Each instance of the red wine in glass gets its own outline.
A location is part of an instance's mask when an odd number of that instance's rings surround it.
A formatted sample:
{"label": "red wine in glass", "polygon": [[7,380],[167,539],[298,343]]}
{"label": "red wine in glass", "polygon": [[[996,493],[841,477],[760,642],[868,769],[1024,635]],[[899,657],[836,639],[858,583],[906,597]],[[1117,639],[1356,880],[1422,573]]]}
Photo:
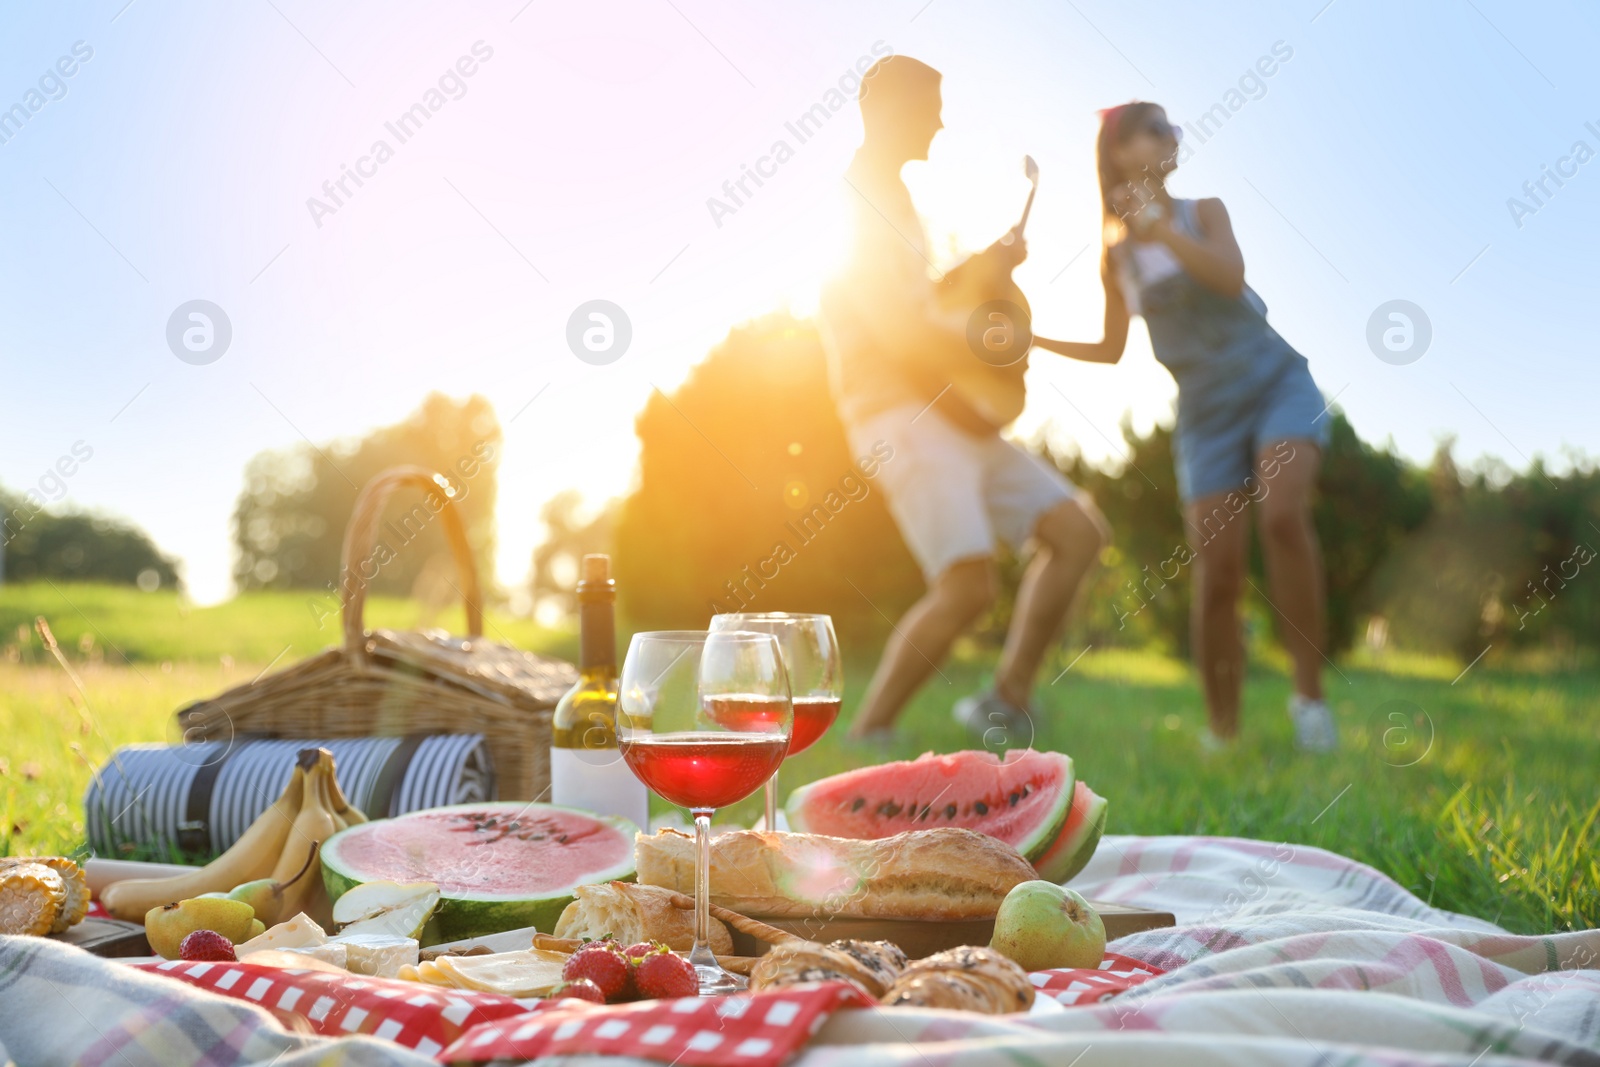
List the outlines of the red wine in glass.
{"label": "red wine in glass", "polygon": [[793,722],[792,735],[787,754],[792,757],[804,751],[817,741],[831,726],[840,712],[842,701],[839,696],[798,696],[793,699]]}
{"label": "red wine in glass", "polygon": [[707,715],[718,725],[730,730],[745,732],[781,732],[786,709],[790,702],[784,698],[760,694],[728,694],[703,697],[702,705]]}
{"label": "red wine in glass", "polygon": [[[784,612],[736,613],[715,614],[710,624],[710,630],[769,633],[778,639],[793,698],[792,736],[788,756],[800,754],[816,743],[837,718],[842,692],[842,666],[837,638],[828,615]],[[777,787],[775,775],[766,785],[763,824],[769,829],[776,827]],[[757,713],[728,707],[722,714],[737,716]]]}
{"label": "red wine in glass", "polygon": [[778,769],[788,749],[789,739],[781,734],[746,734],[711,732],[687,732],[646,735],[620,741],[619,747],[628,766],[653,791],[673,804],[692,809],[714,809],[727,807],[751,795]]}

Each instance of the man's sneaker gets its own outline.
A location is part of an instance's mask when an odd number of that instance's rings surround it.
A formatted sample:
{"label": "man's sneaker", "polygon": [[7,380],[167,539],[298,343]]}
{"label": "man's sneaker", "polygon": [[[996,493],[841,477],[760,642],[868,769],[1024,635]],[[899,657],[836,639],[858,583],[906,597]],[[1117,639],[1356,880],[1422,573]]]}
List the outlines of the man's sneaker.
{"label": "man's sneaker", "polygon": [[1239,746],[1237,736],[1225,738],[1215,733],[1208,725],[1200,731],[1198,742],[1202,753],[1208,756],[1225,756],[1237,752]]}
{"label": "man's sneaker", "polygon": [[1296,694],[1291,697],[1288,706],[1288,712],[1294,726],[1296,747],[1304,751],[1321,753],[1334,751],[1338,746],[1337,729],[1330,710],[1325,701],[1312,699]]}
{"label": "man's sneaker", "polygon": [[952,710],[956,722],[964,726],[987,748],[1030,747],[1033,740],[1033,723],[1028,713],[993,690],[972,695],[957,701]]}

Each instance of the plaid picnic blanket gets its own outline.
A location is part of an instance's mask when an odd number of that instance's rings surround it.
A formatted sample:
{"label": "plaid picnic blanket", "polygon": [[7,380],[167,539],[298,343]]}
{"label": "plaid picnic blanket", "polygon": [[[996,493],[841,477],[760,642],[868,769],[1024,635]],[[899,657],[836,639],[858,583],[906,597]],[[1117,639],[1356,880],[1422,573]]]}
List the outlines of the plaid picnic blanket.
{"label": "plaid picnic blanket", "polygon": [[[1171,910],[1180,925],[1119,939],[1095,980],[1056,974],[1034,976],[1041,993],[1070,1006],[1055,1013],[993,1017],[917,1009],[855,1008],[822,995],[785,1012],[809,1011],[804,1046],[791,1067],[844,1067],[864,1063],[930,1067],[1011,1067],[1020,1061],[1085,1067],[1114,1062],[1299,1066],[1415,1063],[1491,1067],[1546,1062],[1600,1066],[1600,930],[1532,938],[1511,935],[1487,922],[1434,909],[1378,872],[1332,853],[1297,845],[1218,838],[1108,837],[1074,886],[1093,898]],[[383,1020],[406,1029],[396,1013],[365,1016],[342,1038],[290,1031],[264,1007],[34,939],[0,939],[0,1045],[19,1064],[266,1064],[450,1062],[451,1049],[428,1056],[378,1037]],[[635,1030],[583,1009],[512,1004],[479,1019],[460,1013],[456,1055],[471,1055],[471,1041],[501,1062],[584,1063],[608,1046],[559,1044],[594,1027],[598,1038],[662,1032],[657,1022]],[[700,1063],[739,1063],[741,1045],[754,1058],[780,1060],[787,1050],[751,1045],[743,1032]],[[607,1063],[668,1063],[681,1049],[653,1056],[646,1041]],[[765,1004],[740,1011],[767,1026]],[[495,1046],[519,1032],[538,1044]]]}

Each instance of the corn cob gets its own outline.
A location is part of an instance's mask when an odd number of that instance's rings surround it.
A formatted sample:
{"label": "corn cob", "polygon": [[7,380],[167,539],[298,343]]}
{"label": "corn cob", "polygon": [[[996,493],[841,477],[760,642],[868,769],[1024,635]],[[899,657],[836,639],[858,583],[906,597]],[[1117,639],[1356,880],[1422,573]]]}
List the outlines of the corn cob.
{"label": "corn cob", "polygon": [[66,892],[62,877],[54,870],[40,863],[24,862],[0,868],[0,934],[43,936],[51,932],[61,913],[66,900]]}
{"label": "corn cob", "polygon": [[61,933],[85,918],[90,900],[90,894],[83,871],[72,859],[58,856],[43,857],[23,857],[0,859],[0,868],[27,863],[41,864],[53,870],[60,876],[65,892],[65,901],[50,932]]}

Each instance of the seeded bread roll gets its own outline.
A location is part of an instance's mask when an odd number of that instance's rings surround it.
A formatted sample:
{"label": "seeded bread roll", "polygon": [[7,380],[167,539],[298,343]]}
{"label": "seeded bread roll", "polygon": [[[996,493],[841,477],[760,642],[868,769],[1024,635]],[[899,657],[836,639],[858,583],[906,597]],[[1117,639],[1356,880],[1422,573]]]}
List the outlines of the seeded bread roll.
{"label": "seeded bread roll", "polygon": [[[1037,877],[1035,870],[1013,847],[981,833],[961,828],[944,827],[906,832],[878,840],[857,840],[798,833],[735,831],[717,835],[712,842],[710,887],[712,902],[745,914],[770,918],[903,918],[942,921],[993,917],[1011,887]],[[689,835],[666,828],[652,835],[639,834],[636,843],[637,881],[686,893],[694,892],[694,839]]]}
{"label": "seeded bread roll", "polygon": [[775,947],[758,959],[750,973],[750,989],[757,990],[776,988],[802,982],[840,980],[856,985],[873,998],[882,997],[894,980],[894,974],[885,975],[852,954],[834,946],[802,941]]}
{"label": "seeded bread roll", "polygon": [[1036,994],[1026,971],[1001,953],[986,947],[964,946],[941,952],[909,964],[880,999],[889,1006],[919,1006],[968,1010],[996,1014],[1025,1011],[1031,1007]]}
{"label": "seeded bread roll", "polygon": [[[671,904],[673,893],[660,887],[614,881],[575,888],[575,901],[565,908],[555,925],[554,936],[562,938],[600,938],[611,936],[624,946],[648,940],[659,940],[675,951],[687,951],[694,946],[694,913]],[[732,937],[723,922],[711,917],[709,942],[716,955],[732,955]]]}

